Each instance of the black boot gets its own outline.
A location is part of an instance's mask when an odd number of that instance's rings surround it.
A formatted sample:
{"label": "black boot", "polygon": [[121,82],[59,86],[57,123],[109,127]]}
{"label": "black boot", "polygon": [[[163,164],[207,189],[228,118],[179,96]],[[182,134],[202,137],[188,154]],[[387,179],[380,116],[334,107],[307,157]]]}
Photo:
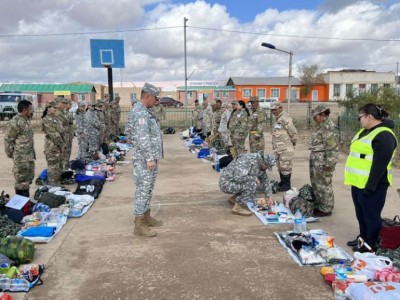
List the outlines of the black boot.
{"label": "black boot", "polygon": [[282,175],[282,184],[279,188],[278,186],[278,191],[283,192],[287,191],[291,189],[291,174],[287,175]]}
{"label": "black boot", "polygon": [[284,175],[280,172],[279,171],[280,178],[280,182],[278,183],[278,187],[281,187],[283,184],[283,177]]}
{"label": "black boot", "polygon": [[29,189],[26,189],[24,190],[21,191],[25,194],[23,196],[30,198],[30,193]]}
{"label": "black boot", "polygon": [[25,196],[25,190],[21,190],[15,189],[15,194],[23,196]]}

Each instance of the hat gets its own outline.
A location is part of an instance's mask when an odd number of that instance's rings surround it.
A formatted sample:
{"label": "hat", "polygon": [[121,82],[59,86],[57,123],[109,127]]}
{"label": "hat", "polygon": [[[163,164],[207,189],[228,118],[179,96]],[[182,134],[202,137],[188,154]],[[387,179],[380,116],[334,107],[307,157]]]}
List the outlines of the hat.
{"label": "hat", "polygon": [[330,109],[324,104],[320,104],[318,105],[314,108],[311,111],[312,116],[314,117],[319,114],[328,110]]}
{"label": "hat", "polygon": [[86,106],[86,102],[84,101],[79,101],[78,104],[79,107],[84,106]]}
{"label": "hat", "polygon": [[273,153],[265,153],[260,155],[262,156],[264,162],[267,164],[269,170],[271,171],[273,166],[277,165],[276,164],[275,154]]}
{"label": "hat", "polygon": [[231,104],[234,105],[238,105],[238,101],[234,100],[233,100]]}
{"label": "hat", "polygon": [[258,96],[251,96],[249,101],[251,102],[255,102],[259,101],[259,100]]}
{"label": "hat", "polygon": [[50,101],[46,103],[46,107],[56,107],[56,102],[54,101]]}
{"label": "hat", "polygon": [[103,106],[103,102],[101,100],[97,100],[95,105],[97,106],[95,107],[102,107]]}
{"label": "hat", "polygon": [[116,101],[119,101],[121,98],[118,96],[116,97],[115,97],[114,101],[118,100]]}
{"label": "hat", "polygon": [[280,108],[282,108],[282,104],[278,101],[274,102],[272,102],[270,106],[271,111],[272,110]]}
{"label": "hat", "polygon": [[221,106],[221,108],[228,108],[229,106],[229,104],[227,103],[223,103]]}
{"label": "hat", "polygon": [[57,103],[61,103],[68,104],[68,100],[66,98],[60,97],[58,97],[53,100]]}
{"label": "hat", "polygon": [[142,91],[148,94],[155,96],[156,98],[158,97],[160,92],[159,93],[159,89],[155,86],[149,83],[145,83],[142,89]]}

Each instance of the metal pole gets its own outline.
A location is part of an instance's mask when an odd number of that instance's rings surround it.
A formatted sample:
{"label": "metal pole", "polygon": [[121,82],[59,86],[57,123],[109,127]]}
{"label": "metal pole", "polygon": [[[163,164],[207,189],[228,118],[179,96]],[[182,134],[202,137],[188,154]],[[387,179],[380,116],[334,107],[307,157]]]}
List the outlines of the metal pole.
{"label": "metal pole", "polygon": [[289,94],[288,99],[288,115],[290,112],[291,94],[291,85],[292,69],[292,58],[293,54],[290,50],[289,55],[290,56],[289,63],[289,71],[288,86],[288,90]]}
{"label": "metal pole", "polygon": [[186,38],[186,30],[187,24],[186,24],[188,20],[185,16],[184,19],[184,56],[185,74],[185,117],[187,121],[188,119],[188,104],[187,87],[187,57]]}
{"label": "metal pole", "polygon": [[113,78],[112,67],[110,66],[105,67],[107,68],[108,78],[108,90],[110,98],[110,101],[113,101],[114,94],[113,93]]}

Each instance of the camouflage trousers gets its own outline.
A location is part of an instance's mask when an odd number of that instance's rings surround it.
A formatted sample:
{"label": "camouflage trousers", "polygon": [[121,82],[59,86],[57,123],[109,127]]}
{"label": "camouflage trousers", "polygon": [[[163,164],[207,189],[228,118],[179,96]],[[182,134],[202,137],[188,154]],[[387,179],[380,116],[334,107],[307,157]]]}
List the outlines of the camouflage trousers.
{"label": "camouflage trousers", "polygon": [[79,133],[81,134],[77,134],[78,146],[78,159],[84,159],[87,157],[88,143],[88,142],[84,133]]}
{"label": "camouflage trousers", "polygon": [[150,209],[150,205],[153,191],[156,180],[158,173],[158,161],[156,161],[156,165],[155,169],[151,171],[148,169],[146,160],[143,159],[139,160],[133,160],[133,168],[134,166],[133,175],[136,187],[134,199],[134,215],[137,216],[143,215],[146,211]]}
{"label": "camouflage trousers", "polygon": [[321,165],[321,161],[316,166],[316,159],[317,154],[311,151],[309,164],[310,180],[312,188],[316,197],[315,208],[323,212],[332,212],[334,205],[334,195],[332,185],[332,179],[335,166],[328,167]]}
{"label": "camouflage trousers", "polygon": [[62,165],[62,170],[66,170],[69,169],[69,163],[72,149],[73,137],[72,135],[67,141],[66,146],[63,152]]}
{"label": "camouflage trousers", "polygon": [[194,125],[199,132],[202,128],[202,125],[201,120],[196,120],[198,121],[193,121],[193,127]]}
{"label": "camouflage trousers", "polygon": [[219,183],[220,190],[225,193],[229,194],[233,194],[237,195],[236,201],[240,204],[245,204],[248,202],[254,202],[256,197],[257,191],[265,191],[265,184],[261,183],[258,187],[256,181],[254,181],[254,177],[244,182],[237,182],[233,180],[229,180],[221,176]]}
{"label": "camouflage trousers", "polygon": [[116,136],[119,136],[119,124],[115,123],[110,123],[109,128],[109,135],[112,134]]}
{"label": "camouflage trousers", "polygon": [[265,149],[265,142],[263,133],[258,137],[255,136],[255,134],[251,134],[250,132],[249,137],[250,153],[255,153],[260,152],[264,153]]}
{"label": "camouflage trousers", "polygon": [[232,146],[236,148],[237,152],[237,156],[238,155],[246,153],[245,144],[245,138],[233,136],[231,134],[231,140]]}
{"label": "camouflage trousers", "polygon": [[25,190],[29,189],[29,186],[32,182],[34,178],[35,164],[35,162],[33,161],[22,162],[18,161],[19,162],[14,161],[13,171],[15,180],[15,189],[18,190]]}
{"label": "camouflage trousers", "polygon": [[91,134],[87,136],[88,146],[87,158],[90,159],[92,159],[93,155],[98,152],[99,146],[99,132],[92,132]]}
{"label": "camouflage trousers", "polygon": [[46,149],[45,152],[46,159],[47,163],[48,177],[48,184],[52,186],[59,186],[61,185],[60,180],[62,169],[61,167],[63,162],[62,157],[61,151],[55,151],[55,149]]}
{"label": "camouflage trousers", "polygon": [[230,133],[228,132],[219,132],[219,134],[221,138],[224,143],[225,147],[233,146],[232,145],[232,143],[230,137]]}
{"label": "camouflage trousers", "polygon": [[290,175],[292,172],[292,166],[293,166],[292,162],[294,154],[294,149],[292,148],[293,149],[288,149],[279,153],[275,152],[276,162],[276,164],[278,171],[284,175]]}

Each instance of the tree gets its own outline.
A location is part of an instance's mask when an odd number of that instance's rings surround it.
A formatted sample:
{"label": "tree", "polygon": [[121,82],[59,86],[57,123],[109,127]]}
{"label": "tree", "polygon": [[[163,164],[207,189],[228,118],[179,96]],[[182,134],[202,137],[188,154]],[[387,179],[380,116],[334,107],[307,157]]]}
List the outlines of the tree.
{"label": "tree", "polygon": [[303,65],[299,66],[300,80],[301,83],[304,87],[302,93],[305,97],[311,92],[313,85],[324,83],[324,79],[322,74],[320,72],[318,64],[314,64],[309,66]]}

